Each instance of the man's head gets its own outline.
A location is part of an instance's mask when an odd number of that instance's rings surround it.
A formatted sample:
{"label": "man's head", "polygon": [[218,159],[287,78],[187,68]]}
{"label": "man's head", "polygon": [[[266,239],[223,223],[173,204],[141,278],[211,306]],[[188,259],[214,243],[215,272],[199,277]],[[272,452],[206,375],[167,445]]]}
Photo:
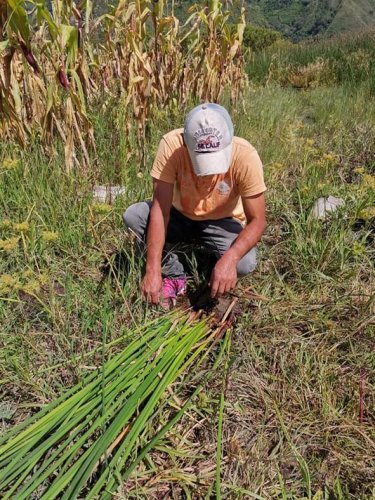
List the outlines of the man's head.
{"label": "man's head", "polygon": [[211,103],[206,103],[196,107],[190,111],[186,118],[184,128],[184,140],[190,156],[195,173],[199,176],[219,174],[227,172],[230,166],[232,150],[233,130],[233,123],[226,109],[217,104]]}

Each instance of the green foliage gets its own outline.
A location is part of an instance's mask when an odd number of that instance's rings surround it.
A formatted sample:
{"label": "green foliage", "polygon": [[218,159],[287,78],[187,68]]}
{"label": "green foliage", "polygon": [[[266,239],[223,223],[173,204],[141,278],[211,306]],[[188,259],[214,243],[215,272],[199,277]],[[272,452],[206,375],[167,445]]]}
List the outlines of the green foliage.
{"label": "green foliage", "polygon": [[270,27],[279,31],[285,36],[296,41],[309,37],[324,34],[331,34],[370,27],[375,25],[375,0],[344,0],[340,2],[332,0],[249,0],[249,13],[248,18],[250,22]]}
{"label": "green foliage", "polygon": [[[335,11],[329,8],[327,0],[309,0],[305,1],[295,0],[260,0],[260,2],[254,2],[257,6],[261,8],[265,20],[268,25],[281,32],[286,36],[295,40],[299,40],[309,36],[313,36],[321,32],[324,32],[334,17]],[[250,3],[250,13],[251,11],[251,1]]]}
{"label": "green foliage", "polygon": [[271,29],[247,25],[245,28],[243,38],[243,43],[244,47],[249,48],[254,51],[257,52],[265,49],[272,45],[277,41],[282,39],[281,33]]}

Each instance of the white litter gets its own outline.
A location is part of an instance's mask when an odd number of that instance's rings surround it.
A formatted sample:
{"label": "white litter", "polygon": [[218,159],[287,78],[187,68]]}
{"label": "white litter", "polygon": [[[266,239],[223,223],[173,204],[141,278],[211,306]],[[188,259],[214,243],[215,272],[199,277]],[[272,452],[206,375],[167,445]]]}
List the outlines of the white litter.
{"label": "white litter", "polygon": [[330,195],[330,196],[326,197],[322,197],[317,200],[314,204],[312,210],[312,214],[314,218],[319,219],[326,219],[329,214],[337,210],[337,209],[345,204],[344,200]]}
{"label": "white litter", "polygon": [[125,186],[111,186],[99,185],[93,187],[93,197],[95,201],[102,203],[111,203],[119,196],[125,193]]}

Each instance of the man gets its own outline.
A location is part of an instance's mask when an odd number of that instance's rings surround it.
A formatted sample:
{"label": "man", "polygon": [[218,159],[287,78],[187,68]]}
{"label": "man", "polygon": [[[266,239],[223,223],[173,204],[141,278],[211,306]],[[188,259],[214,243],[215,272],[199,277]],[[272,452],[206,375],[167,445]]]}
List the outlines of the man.
{"label": "man", "polygon": [[147,246],[146,270],[141,286],[143,297],[151,303],[157,304],[160,300],[165,307],[171,300],[174,304],[177,295],[185,292],[186,278],[184,269],[171,245],[194,242],[214,253],[218,260],[211,274],[210,285],[212,298],[234,289],[238,277],[252,272],[256,266],[256,245],[265,229],[265,213],[263,167],[256,150],[245,140],[234,136],[231,118],[224,107],[212,103],[196,106],[186,117],[184,128],[171,131],[162,138],[151,173],[154,188],[152,202],[140,202],[129,207],[124,214],[125,225]]}

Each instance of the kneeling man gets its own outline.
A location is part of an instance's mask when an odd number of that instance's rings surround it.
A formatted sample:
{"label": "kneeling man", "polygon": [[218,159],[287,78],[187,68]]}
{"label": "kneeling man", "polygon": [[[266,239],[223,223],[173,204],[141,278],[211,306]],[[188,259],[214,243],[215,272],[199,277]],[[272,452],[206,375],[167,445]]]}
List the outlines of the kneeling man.
{"label": "kneeling man", "polygon": [[264,194],[266,187],[264,183],[262,163],[254,147],[244,139],[234,136],[232,120],[225,108],[216,104],[208,103],[197,106],[187,115],[183,129],[176,129],[164,135],[160,143],[151,173],[154,185],[152,202],[140,202],[129,207],[124,214],[124,223],[147,247],[146,270],[141,287],[143,296],[151,303],[161,303],[166,307],[170,301],[174,303],[176,296],[184,292],[186,287],[186,277],[184,269],[172,247],[182,243],[195,243],[215,254],[217,261],[211,275],[210,284],[212,298],[234,289],[238,277],[252,272],[256,266],[256,245],[265,229],[265,209]]}

